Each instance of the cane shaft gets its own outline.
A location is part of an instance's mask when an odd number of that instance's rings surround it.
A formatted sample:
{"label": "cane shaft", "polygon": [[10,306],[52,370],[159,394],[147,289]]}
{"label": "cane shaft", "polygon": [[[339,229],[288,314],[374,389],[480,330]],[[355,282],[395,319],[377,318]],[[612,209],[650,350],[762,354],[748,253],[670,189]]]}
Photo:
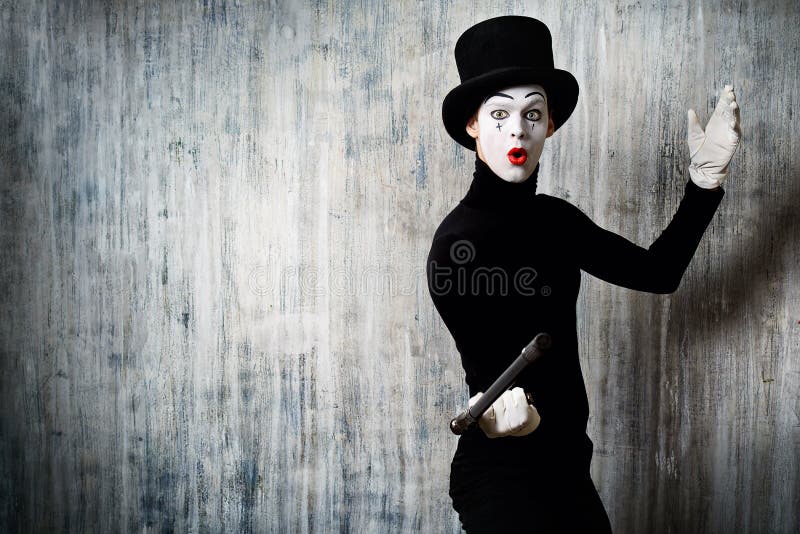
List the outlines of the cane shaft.
{"label": "cane shaft", "polygon": [[[481,416],[516,380],[525,368],[541,357],[551,344],[551,337],[545,333],[540,333],[523,349],[521,353],[501,375],[473,405],[450,421],[451,432],[458,435],[462,434],[475,425]],[[528,402],[532,404],[532,397],[529,392],[527,396]]]}

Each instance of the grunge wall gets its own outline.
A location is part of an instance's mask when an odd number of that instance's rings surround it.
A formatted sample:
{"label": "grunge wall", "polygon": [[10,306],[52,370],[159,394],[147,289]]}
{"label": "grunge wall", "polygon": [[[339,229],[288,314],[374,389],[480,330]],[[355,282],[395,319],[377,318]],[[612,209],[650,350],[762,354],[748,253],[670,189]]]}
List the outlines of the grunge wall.
{"label": "grunge wall", "polygon": [[456,443],[446,424],[467,399],[457,352],[426,291],[424,264],[434,229],[469,187],[474,157],[447,137],[440,119],[441,100],[459,82],[452,54],[456,38],[474,22],[505,13],[539,17],[553,29],[556,66],[573,71],[582,89],[576,113],[545,147],[538,190],[573,201],[599,224],[647,247],[668,223],[680,199],[687,176],[686,108],[695,107],[705,122],[724,83],[733,83],[742,109],[743,142],[734,160],[724,199],[676,293],[656,296],[614,287],[584,274],[578,309],[583,369],[592,411],[588,432],[596,445],[592,473],[617,533],[796,532],[800,529],[800,220],[798,89],[800,9],[795,2],[463,2],[31,1],[0,0],[0,252],[0,530],[14,532],[218,531],[239,532],[458,532],[458,521],[447,494],[449,465]]}

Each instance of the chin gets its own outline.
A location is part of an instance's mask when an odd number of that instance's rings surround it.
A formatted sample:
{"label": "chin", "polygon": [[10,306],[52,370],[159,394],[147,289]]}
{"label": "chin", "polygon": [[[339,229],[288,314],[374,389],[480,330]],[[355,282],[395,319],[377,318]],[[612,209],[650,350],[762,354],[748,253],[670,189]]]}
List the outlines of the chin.
{"label": "chin", "polygon": [[505,171],[501,177],[501,178],[508,182],[516,183],[520,183],[525,181],[529,177],[533,171],[533,169],[529,170],[526,169],[527,166],[514,166]]}

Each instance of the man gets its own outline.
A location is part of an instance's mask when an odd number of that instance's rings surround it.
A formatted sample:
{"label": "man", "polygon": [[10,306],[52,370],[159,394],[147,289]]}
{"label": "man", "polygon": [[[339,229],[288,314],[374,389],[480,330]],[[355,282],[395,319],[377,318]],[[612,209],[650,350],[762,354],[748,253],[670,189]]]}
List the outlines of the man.
{"label": "man", "polygon": [[[448,94],[443,104],[443,120],[448,133],[461,145],[476,152],[475,171],[468,193],[437,228],[427,262],[428,285],[433,302],[456,342],[473,404],[538,332],[550,333],[553,343],[548,352],[521,375],[515,388],[504,393],[480,419],[480,429],[461,436],[451,465],[450,496],[467,532],[610,532],[611,525],[589,474],[593,444],[586,434],[589,407],[579,361],[575,308],[582,270],[611,283],[643,291],[663,293],[674,292],[725,192],[720,188],[739,140],[738,109],[732,89],[727,85],[705,133],[691,110],[689,114],[690,179],[677,212],[660,237],[647,250],[597,226],[580,210],[563,199],[536,193],[539,159],[545,143],[569,117],[577,103],[578,85],[571,73],[553,68],[550,32],[538,19],[508,16],[484,21],[467,30],[456,43],[455,54],[462,83]],[[533,395],[535,407],[526,402],[525,391]]]}

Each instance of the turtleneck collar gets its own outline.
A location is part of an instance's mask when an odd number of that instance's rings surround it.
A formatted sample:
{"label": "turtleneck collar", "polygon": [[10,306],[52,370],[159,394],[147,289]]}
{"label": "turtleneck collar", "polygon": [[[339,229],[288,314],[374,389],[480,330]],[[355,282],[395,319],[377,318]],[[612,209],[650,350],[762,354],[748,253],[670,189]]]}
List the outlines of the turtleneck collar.
{"label": "turtleneck collar", "polygon": [[510,208],[521,207],[531,204],[535,198],[539,166],[539,162],[532,173],[524,182],[514,183],[504,180],[495,174],[484,161],[479,158],[476,153],[475,168],[473,180],[467,193],[462,202],[472,207],[497,211],[502,211]]}

